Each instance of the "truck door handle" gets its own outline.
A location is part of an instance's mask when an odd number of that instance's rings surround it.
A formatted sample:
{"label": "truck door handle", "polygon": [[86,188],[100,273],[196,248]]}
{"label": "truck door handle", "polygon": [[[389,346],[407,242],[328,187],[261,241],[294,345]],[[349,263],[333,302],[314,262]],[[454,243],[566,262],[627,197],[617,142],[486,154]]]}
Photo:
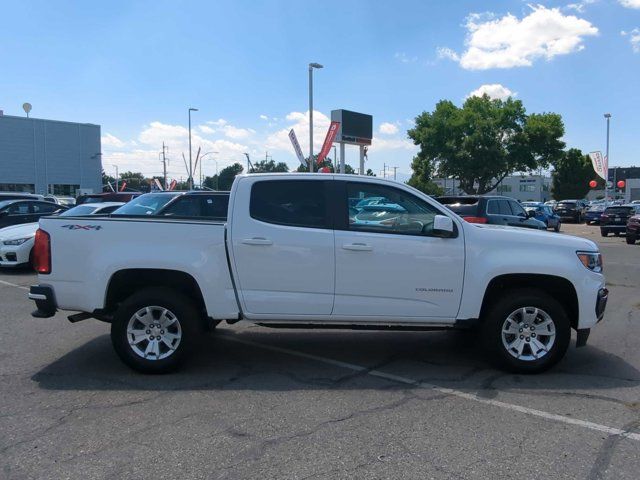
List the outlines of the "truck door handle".
{"label": "truck door handle", "polygon": [[271,240],[263,237],[252,237],[254,238],[249,238],[242,240],[242,243],[248,245],[272,245],[273,243]]}
{"label": "truck door handle", "polygon": [[372,251],[373,247],[370,245],[362,243],[353,243],[351,244],[343,244],[342,248],[346,250],[359,251]]}

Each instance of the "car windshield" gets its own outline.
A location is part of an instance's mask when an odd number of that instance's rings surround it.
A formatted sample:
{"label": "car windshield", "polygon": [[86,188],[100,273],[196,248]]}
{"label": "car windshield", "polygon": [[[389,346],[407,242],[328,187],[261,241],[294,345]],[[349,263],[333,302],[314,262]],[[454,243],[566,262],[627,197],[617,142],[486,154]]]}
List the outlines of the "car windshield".
{"label": "car windshield", "polygon": [[556,205],[559,207],[563,207],[570,208],[576,207],[576,202],[560,202]]}
{"label": "car windshield", "polygon": [[85,204],[87,205],[82,205],[71,208],[60,214],[60,216],[80,216],[89,215],[99,208],[99,205],[95,205]]}
{"label": "car windshield", "polygon": [[143,216],[156,214],[158,211],[179,194],[179,193],[172,194],[168,193],[152,193],[148,194],[145,194],[135,198],[113,212],[112,215]]}

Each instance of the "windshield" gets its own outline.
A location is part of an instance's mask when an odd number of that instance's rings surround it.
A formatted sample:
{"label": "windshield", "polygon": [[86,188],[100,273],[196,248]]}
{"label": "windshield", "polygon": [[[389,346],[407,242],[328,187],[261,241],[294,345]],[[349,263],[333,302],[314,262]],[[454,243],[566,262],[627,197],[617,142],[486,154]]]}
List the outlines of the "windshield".
{"label": "windshield", "polygon": [[60,214],[60,216],[83,216],[92,214],[95,210],[99,208],[99,205],[92,205],[86,204],[88,205],[82,205],[71,208]]}
{"label": "windshield", "polygon": [[576,202],[560,202],[556,205],[559,207],[564,207],[571,208],[576,207]]}
{"label": "windshield", "polygon": [[154,215],[163,207],[180,193],[171,194],[167,193],[157,194],[159,193],[151,193],[142,195],[130,201],[126,204],[114,211],[111,215],[130,215],[137,216]]}

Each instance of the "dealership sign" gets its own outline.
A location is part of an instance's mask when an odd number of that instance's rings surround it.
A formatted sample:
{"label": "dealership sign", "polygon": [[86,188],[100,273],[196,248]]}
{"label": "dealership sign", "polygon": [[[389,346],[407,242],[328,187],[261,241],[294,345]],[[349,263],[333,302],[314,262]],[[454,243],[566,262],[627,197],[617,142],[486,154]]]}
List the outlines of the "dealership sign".
{"label": "dealership sign", "polygon": [[591,158],[593,168],[596,174],[602,178],[602,179],[607,180],[607,172],[608,168],[606,159],[602,155],[601,151],[596,151],[594,152],[589,153],[590,160]]}
{"label": "dealership sign", "polygon": [[308,164],[307,163],[304,157],[296,135],[294,129],[291,129],[288,135],[297,156],[301,164],[306,166]]}
{"label": "dealership sign", "polygon": [[340,122],[332,121],[330,125],[327,133],[321,150],[318,156],[317,160],[317,164],[320,165],[328,155],[338,132],[340,126]]}

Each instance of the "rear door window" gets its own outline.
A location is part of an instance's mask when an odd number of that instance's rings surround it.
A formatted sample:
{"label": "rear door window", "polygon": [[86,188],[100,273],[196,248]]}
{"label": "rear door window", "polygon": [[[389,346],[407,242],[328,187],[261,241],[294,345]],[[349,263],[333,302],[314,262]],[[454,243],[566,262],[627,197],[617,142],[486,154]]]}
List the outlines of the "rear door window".
{"label": "rear door window", "polygon": [[517,202],[515,201],[508,201],[508,203],[511,209],[513,215],[520,216],[525,216],[526,218],[526,213],[522,206]]}
{"label": "rear door window", "polygon": [[268,223],[290,226],[316,228],[330,228],[325,191],[326,182],[315,180],[301,180],[297,181],[287,180],[279,181],[257,181],[252,187],[250,199],[250,216],[254,219]]}

